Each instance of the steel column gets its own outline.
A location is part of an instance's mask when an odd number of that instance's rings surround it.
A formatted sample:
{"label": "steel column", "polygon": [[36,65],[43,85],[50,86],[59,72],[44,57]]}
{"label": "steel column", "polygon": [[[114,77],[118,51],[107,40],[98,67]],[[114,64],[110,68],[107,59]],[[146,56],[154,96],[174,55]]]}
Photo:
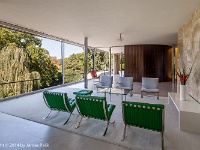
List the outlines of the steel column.
{"label": "steel column", "polygon": [[117,66],[116,62],[117,64],[116,54],[113,54],[113,74],[116,74],[117,73],[116,69],[117,71]]}
{"label": "steel column", "polygon": [[61,52],[62,66],[62,84],[66,83],[65,82],[65,78],[64,67],[64,42],[62,40],[61,45]]}
{"label": "steel column", "polygon": [[88,70],[88,39],[86,36],[84,39],[84,88],[86,88],[87,90],[88,86],[87,76]]}
{"label": "steel column", "polygon": [[122,53],[120,53],[120,67],[121,77],[122,75]]}
{"label": "steel column", "polygon": [[111,77],[111,46],[109,49],[109,74]]}

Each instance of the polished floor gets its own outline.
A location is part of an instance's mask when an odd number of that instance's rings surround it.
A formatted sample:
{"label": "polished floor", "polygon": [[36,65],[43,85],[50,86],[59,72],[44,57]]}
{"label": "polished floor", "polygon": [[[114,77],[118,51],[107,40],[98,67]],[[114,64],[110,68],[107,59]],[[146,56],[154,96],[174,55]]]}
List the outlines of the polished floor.
{"label": "polished floor", "polygon": [[[56,128],[26,120],[22,118],[15,117],[4,113],[0,113],[0,150],[2,149],[4,150],[11,149],[15,150],[20,149],[28,149],[53,150],[57,149],[62,150],[100,150],[104,149],[115,150],[128,150],[126,148],[109,143],[84,136],[68,132],[64,130]],[[161,83],[161,95],[167,95],[167,91],[173,91],[174,86],[170,83]],[[141,83],[134,83],[134,90],[136,93],[140,91]],[[78,83],[70,86],[73,87],[77,87],[82,88],[84,83]],[[90,81],[89,86],[90,88],[94,88],[93,85],[93,81]]]}
{"label": "polished floor", "polygon": [[18,150],[24,149],[33,150],[37,149],[44,150],[94,150],[103,150],[101,149],[108,150],[106,149],[115,150],[127,150],[127,148],[122,147],[102,141],[94,139],[84,136],[76,134],[71,133],[64,130],[59,129],[45,125],[37,123],[20,118],[1,113],[0,114],[0,150],[4,150],[11,149],[15,150],[20,149]]}

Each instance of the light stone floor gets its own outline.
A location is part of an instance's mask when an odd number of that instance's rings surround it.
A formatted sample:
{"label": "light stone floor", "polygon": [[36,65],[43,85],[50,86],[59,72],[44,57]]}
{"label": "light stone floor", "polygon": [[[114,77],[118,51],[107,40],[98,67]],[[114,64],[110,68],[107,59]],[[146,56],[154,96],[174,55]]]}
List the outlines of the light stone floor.
{"label": "light stone floor", "polygon": [[14,150],[19,150],[23,149],[28,150],[33,150],[37,149],[42,150],[94,150],[108,150],[106,149],[115,150],[127,150],[127,148],[122,147],[102,141],[83,136],[76,134],[70,133],[64,130],[59,129],[45,125],[37,123],[20,118],[5,114],[1,113],[0,114],[0,150],[5,150],[9,149]]}
{"label": "light stone floor", "polygon": [[[126,148],[109,143],[80,135],[75,134],[56,128],[41,124],[30,121],[2,113],[0,113],[0,149],[4,150],[10,149],[17,150],[26,149],[30,150],[34,149],[47,150],[45,149],[52,150],[103,150],[128,150]],[[168,91],[172,91],[172,83],[163,83],[162,88],[162,92],[164,96]],[[135,92],[139,91],[141,84],[136,82]],[[75,85],[71,85],[71,87],[76,87],[83,88],[83,84],[81,83]],[[90,82],[89,86],[92,88],[93,85]]]}

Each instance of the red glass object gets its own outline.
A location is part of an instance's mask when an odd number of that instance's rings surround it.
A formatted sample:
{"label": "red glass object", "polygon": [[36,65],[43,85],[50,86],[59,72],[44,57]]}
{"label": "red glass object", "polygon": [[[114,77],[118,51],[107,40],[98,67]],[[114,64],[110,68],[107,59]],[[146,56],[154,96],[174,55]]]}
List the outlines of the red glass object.
{"label": "red glass object", "polygon": [[91,70],[90,73],[92,77],[93,78],[97,78],[98,77],[96,71],[97,70]]}

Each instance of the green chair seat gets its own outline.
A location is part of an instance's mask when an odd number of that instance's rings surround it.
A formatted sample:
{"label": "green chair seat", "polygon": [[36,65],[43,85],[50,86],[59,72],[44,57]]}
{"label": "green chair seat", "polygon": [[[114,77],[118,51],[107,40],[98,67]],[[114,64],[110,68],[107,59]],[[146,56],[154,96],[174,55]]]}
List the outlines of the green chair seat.
{"label": "green chair seat", "polygon": [[106,99],[106,97],[91,96],[85,95],[76,95],[76,101],[77,109],[80,115],[81,115],[81,119],[77,127],[77,128],[79,127],[83,117],[87,117],[102,120],[107,121],[107,126],[105,131],[103,135],[105,135],[107,131],[108,126],[110,122],[110,119],[115,108],[115,105],[111,104],[107,104]]}
{"label": "green chair seat", "polygon": [[75,101],[75,99],[69,98],[68,99],[67,93],[53,92],[48,91],[44,91],[43,93],[43,97],[46,105],[50,108],[50,112],[48,114],[44,119],[46,119],[50,114],[52,110],[54,110],[66,112],[70,113],[70,115],[66,122],[65,121],[64,125],[68,122],[70,118],[72,113],[76,106]]}
{"label": "green chair seat", "polygon": [[81,90],[77,92],[73,92],[74,95],[90,95],[94,92],[91,90]]}

